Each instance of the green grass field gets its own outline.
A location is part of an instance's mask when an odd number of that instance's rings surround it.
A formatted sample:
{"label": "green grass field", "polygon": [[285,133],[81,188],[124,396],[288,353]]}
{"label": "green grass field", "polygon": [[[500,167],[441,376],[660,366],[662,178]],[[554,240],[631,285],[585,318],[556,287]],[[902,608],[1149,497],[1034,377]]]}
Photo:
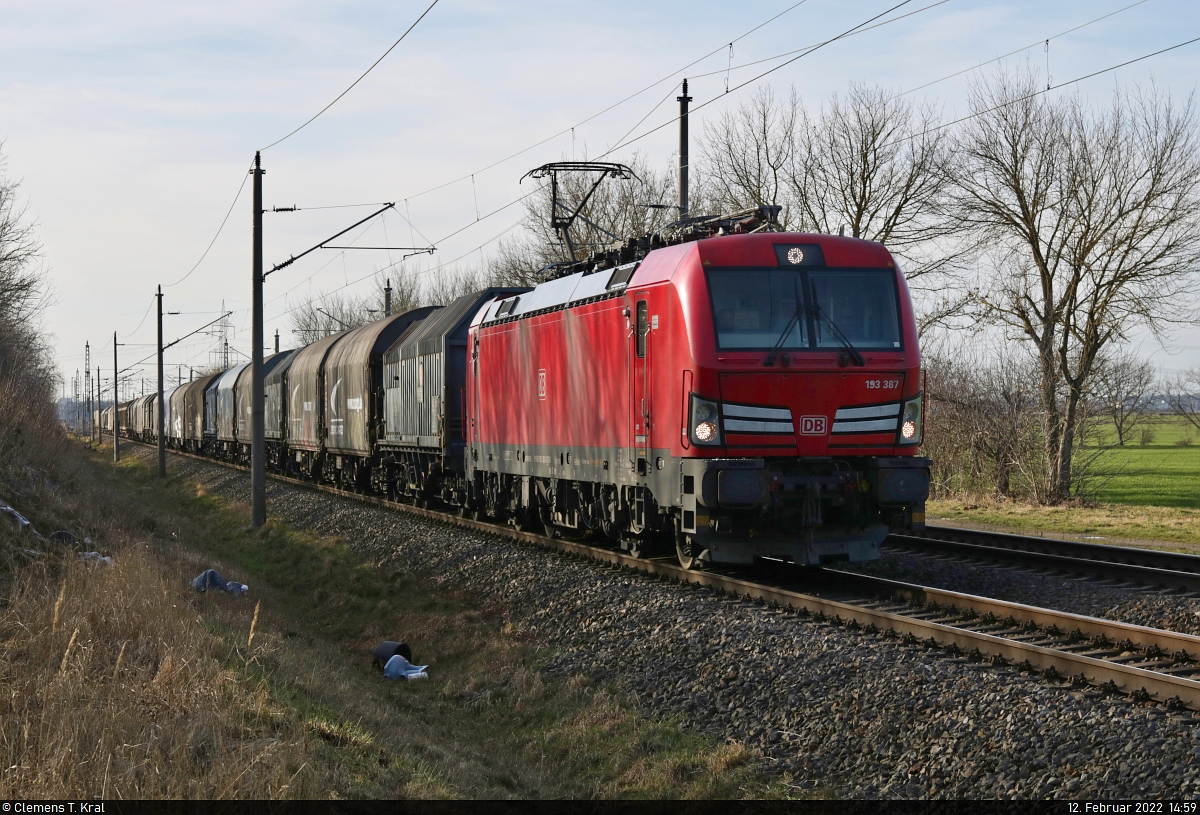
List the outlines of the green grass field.
{"label": "green grass field", "polygon": [[[1183,420],[1172,417],[1155,418],[1148,426],[1154,435],[1152,443],[1143,446],[1138,443],[1139,432],[1135,430],[1132,439],[1103,453],[1095,468],[1096,474],[1087,498],[1103,503],[1200,509],[1200,434]],[[1115,434],[1110,426],[1103,429],[1106,441],[1115,441]],[[1183,439],[1191,439],[1191,445],[1177,444]]]}
{"label": "green grass field", "polygon": [[[1094,473],[1085,490],[1085,503],[1072,502],[1058,506],[1040,506],[986,496],[928,501],[927,515],[928,523],[990,528],[1022,534],[1038,534],[1056,537],[1081,537],[1093,541],[1106,540],[1159,541],[1169,546],[1180,544],[1193,553],[1200,542],[1200,432],[1188,430],[1189,424],[1175,417],[1157,417],[1148,424],[1154,438],[1148,445],[1140,445],[1140,432],[1135,431],[1125,445],[1104,450],[1094,465]],[[1110,425],[1099,428],[1101,444],[1112,444],[1116,436]],[[1186,445],[1176,443],[1189,437],[1193,443]],[[1095,447],[1082,451],[1086,459]]]}

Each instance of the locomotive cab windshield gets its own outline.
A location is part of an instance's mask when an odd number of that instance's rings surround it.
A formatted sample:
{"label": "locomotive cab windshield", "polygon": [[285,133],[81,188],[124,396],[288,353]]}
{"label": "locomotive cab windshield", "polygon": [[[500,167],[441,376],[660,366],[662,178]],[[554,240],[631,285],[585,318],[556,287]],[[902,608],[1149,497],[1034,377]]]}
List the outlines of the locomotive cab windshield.
{"label": "locomotive cab windshield", "polygon": [[894,269],[853,269],[719,268],[706,270],[718,348],[725,350],[773,350],[802,351],[847,348],[859,350],[900,350],[904,349]]}

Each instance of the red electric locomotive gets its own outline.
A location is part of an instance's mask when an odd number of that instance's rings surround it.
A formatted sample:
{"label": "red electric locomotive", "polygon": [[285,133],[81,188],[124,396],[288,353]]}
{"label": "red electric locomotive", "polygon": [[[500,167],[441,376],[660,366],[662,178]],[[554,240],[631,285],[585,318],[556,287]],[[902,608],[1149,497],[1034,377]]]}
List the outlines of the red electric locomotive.
{"label": "red electric locomotive", "polygon": [[635,555],[662,541],[673,542],[683,567],[773,559],[802,565],[875,559],[889,530],[921,529],[929,486],[929,460],[915,455],[921,439],[923,411],[918,340],[911,301],[903,275],[887,249],[877,243],[826,235],[758,231],[767,219],[744,214],[743,219],[669,246],[661,239],[635,252],[636,262],[583,264],[525,293],[490,301],[475,317],[470,330],[465,388],[466,486],[468,506],[515,523],[600,531]]}

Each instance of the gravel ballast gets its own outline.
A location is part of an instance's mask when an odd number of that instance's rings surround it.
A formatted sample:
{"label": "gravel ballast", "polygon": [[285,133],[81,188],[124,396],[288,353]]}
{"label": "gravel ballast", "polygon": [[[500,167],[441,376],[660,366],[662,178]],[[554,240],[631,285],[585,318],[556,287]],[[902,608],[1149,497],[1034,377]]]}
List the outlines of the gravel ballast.
{"label": "gravel ballast", "polygon": [[[504,601],[512,626],[548,649],[548,674],[614,682],[635,697],[646,714],[677,718],[688,727],[760,748],[775,771],[792,775],[794,786],[854,798],[1179,798],[1200,792],[1200,720],[1101,692],[947,656],[944,652],[745,602],[694,587],[667,583],[347,499],[268,481],[270,512],[297,527],[342,538],[351,548],[375,562],[429,574],[431,584],[467,588],[486,599]],[[1157,604],[1177,603],[1179,620],[1192,613],[1191,601],[1106,588],[1104,597],[1089,606],[1083,599],[1097,587],[1059,577],[1057,595],[1021,594],[1020,585],[1037,577],[1010,571],[1013,595],[984,591],[983,567],[912,556],[886,576],[934,585],[943,566],[960,566],[970,574],[947,588],[1103,616],[1114,608],[1131,622],[1156,625]],[[226,499],[249,501],[248,474],[192,459],[172,457],[170,467]],[[870,567],[888,573],[887,563]]]}

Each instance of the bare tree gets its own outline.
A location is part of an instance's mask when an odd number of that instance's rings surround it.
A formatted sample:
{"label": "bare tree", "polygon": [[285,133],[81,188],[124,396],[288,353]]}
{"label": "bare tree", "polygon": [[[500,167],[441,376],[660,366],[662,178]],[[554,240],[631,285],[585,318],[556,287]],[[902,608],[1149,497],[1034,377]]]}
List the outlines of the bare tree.
{"label": "bare tree", "polygon": [[1182,418],[1200,431],[1200,365],[1169,378],[1164,384],[1164,394],[1168,405],[1174,414]]}
{"label": "bare tree", "polygon": [[1143,424],[1149,415],[1149,398],[1157,378],[1157,371],[1152,364],[1124,349],[1113,353],[1100,356],[1097,361],[1091,389],[1093,396],[1092,413],[1101,416],[1111,423],[1116,434],[1118,446],[1123,446],[1139,425]]}
{"label": "bare tree", "polygon": [[33,224],[19,198],[19,185],[4,174],[4,162],[0,156],[0,483],[11,482],[21,469],[31,465],[45,467],[52,463],[64,438],[53,404],[58,382],[48,344],[36,325],[38,315],[45,305],[49,290],[44,271],[39,265],[41,249]]}
{"label": "bare tree", "polygon": [[391,287],[391,314],[396,315],[424,305],[445,305],[463,294],[488,288],[492,275],[481,266],[453,264],[422,269],[414,264],[411,268],[397,267],[377,273],[372,282],[372,289],[368,294],[356,296],[338,291],[308,296],[296,300],[290,313],[290,329],[299,345],[308,344],[329,335],[368,324],[385,316],[387,299],[386,288]]}
{"label": "bare tree", "polygon": [[339,292],[334,292],[300,299],[293,308],[290,314],[291,330],[298,344],[305,345],[335,333],[365,325],[375,318],[367,309],[374,302],[371,296],[358,298]]}
{"label": "bare tree", "polygon": [[1081,412],[1097,359],[1109,343],[1125,339],[1132,328],[1142,325],[1156,332],[1174,320],[1183,319],[1196,284],[1191,273],[1200,259],[1200,146],[1193,98],[1179,108],[1156,89],[1117,93],[1109,110],[1093,114],[1079,97],[1052,99],[1042,94],[1034,74],[1000,74],[971,88],[970,105],[974,115],[956,145],[963,162],[958,178],[958,212],[966,225],[992,244],[992,279],[975,294],[984,314],[1013,330],[1036,346],[1051,503],[1069,498]]}
{"label": "bare tree", "polygon": [[948,284],[976,248],[949,215],[953,157],[946,131],[936,126],[940,116],[933,106],[916,107],[881,88],[853,83],[844,98],[835,96],[813,116],[793,89],[786,99],[778,99],[768,85],[736,111],[726,112],[714,125],[706,126],[701,148],[713,198],[731,210],[775,202],[784,208],[779,219],[786,229],[848,235],[885,244],[902,261],[907,281],[920,295],[920,330],[959,314],[967,299]]}
{"label": "bare tree", "polygon": [[844,228],[848,235],[882,243],[902,261],[907,281],[920,295],[919,326],[923,334],[929,326],[956,316],[966,304],[966,297],[948,285],[977,248],[949,214],[954,160],[949,132],[940,126],[940,113],[933,104],[917,106],[880,87],[852,83],[845,97],[833,96],[815,118],[802,108],[797,133],[798,142],[789,180],[804,228],[831,234]]}
{"label": "bare tree", "polygon": [[1045,490],[1040,480],[1042,451],[1037,395],[1028,360],[1012,349],[1003,349],[997,358],[986,359],[957,350],[947,353],[945,348],[926,357],[928,407],[924,449],[934,460],[935,487],[943,494],[966,494],[989,491],[1002,498],[1035,497]]}
{"label": "bare tree", "polygon": [[783,207],[779,216],[779,223],[787,229],[794,223],[795,202],[789,182],[794,172],[797,144],[797,126],[803,107],[794,87],[785,101],[777,100],[770,85],[763,85],[751,99],[734,110],[726,110],[715,123],[705,123],[700,150],[708,180],[711,203],[721,210],[732,212],[759,206],[777,204]]}
{"label": "bare tree", "polygon": [[39,309],[47,292],[45,279],[36,265],[41,255],[41,246],[25,206],[19,200],[19,184],[4,176],[5,166],[0,156],[0,324],[12,328],[28,321]]}

